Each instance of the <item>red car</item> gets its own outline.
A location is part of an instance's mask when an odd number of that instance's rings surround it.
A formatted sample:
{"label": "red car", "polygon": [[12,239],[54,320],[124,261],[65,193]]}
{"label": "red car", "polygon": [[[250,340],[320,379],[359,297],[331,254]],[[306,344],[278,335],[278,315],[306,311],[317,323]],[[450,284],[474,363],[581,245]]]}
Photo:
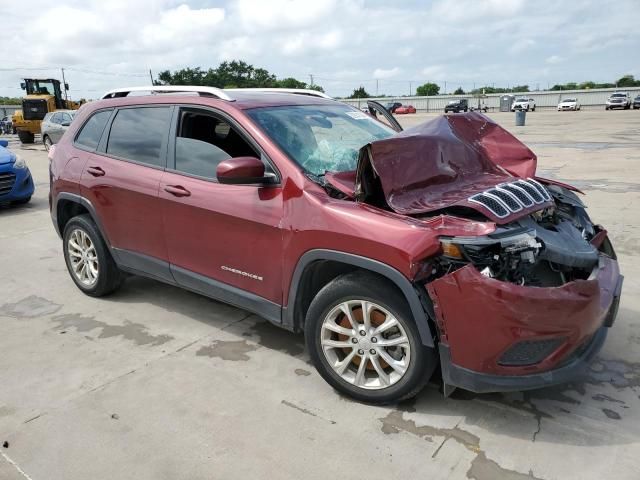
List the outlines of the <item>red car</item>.
{"label": "red car", "polygon": [[416,394],[440,366],[446,395],[457,386],[478,392],[530,389],[575,379],[599,350],[616,315],[623,280],[606,229],[591,222],[576,188],[535,176],[536,157],[525,145],[481,113],[439,117],[406,133],[394,131],[369,115],[312,91],[285,93],[174,86],[157,88],[163,94],[127,96],[133,89],[118,89],[82,107],[64,137],[50,152],[50,206],[54,226],[62,237],[64,258],[72,280],[88,296],[108,295],[122,284],[126,273],[141,275],[197,292],[251,311],[290,331],[304,332],[309,354],[320,374],[335,388],[359,400],[375,403],[394,402]]}
{"label": "red car", "polygon": [[415,114],[416,112],[416,108],[410,105],[402,105],[404,106],[397,107],[394,112],[396,114]]}

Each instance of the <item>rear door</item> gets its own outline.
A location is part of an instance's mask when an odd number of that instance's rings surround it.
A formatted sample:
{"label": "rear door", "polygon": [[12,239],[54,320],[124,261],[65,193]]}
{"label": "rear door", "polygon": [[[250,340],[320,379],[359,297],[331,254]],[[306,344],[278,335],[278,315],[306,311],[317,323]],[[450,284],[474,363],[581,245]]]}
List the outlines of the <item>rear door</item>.
{"label": "rear door", "polygon": [[172,280],[168,267],[166,246],[163,235],[161,211],[158,195],[159,184],[166,164],[166,152],[170,122],[173,107],[151,105],[120,108],[115,110],[96,150],[92,152],[86,152],[87,160],[82,177],[81,194],[92,203],[119,261],[129,267],[168,280]]}
{"label": "rear door", "polygon": [[279,185],[224,185],[216,181],[216,167],[221,161],[234,157],[251,156],[263,159],[267,173],[277,175],[257,144],[227,116],[211,110],[185,107],[176,110],[172,138],[169,145],[169,166],[162,179],[159,193],[162,203],[164,230],[172,272],[177,282],[186,287],[247,308],[247,291],[262,298],[250,297],[250,301],[259,303],[262,315],[279,321],[279,306],[282,300],[282,237],[280,228],[283,212],[282,190]]}

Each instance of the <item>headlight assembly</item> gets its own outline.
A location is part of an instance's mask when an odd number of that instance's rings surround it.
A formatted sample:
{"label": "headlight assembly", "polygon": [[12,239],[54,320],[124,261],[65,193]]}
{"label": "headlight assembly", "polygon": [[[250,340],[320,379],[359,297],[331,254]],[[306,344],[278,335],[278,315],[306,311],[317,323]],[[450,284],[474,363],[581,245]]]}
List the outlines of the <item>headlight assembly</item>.
{"label": "headlight assembly", "polygon": [[16,157],[13,167],[17,169],[23,169],[28,168],[24,159],[18,155],[16,155]]}

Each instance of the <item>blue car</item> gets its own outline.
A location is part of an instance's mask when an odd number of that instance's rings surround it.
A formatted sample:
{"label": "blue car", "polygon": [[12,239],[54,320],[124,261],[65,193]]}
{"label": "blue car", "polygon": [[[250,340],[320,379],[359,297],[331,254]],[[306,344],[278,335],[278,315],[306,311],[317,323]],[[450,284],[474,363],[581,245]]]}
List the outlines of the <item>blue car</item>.
{"label": "blue car", "polygon": [[8,144],[8,140],[0,140],[0,205],[8,203],[14,203],[19,204],[29,202],[34,192],[34,184],[31,173],[23,159],[7,149]]}

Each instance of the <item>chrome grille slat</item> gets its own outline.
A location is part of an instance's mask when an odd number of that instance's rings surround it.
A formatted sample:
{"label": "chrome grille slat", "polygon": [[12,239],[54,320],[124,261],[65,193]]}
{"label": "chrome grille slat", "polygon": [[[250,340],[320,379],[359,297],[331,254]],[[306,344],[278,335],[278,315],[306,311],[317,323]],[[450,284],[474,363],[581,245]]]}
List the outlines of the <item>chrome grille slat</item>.
{"label": "chrome grille slat", "polygon": [[531,206],[535,203],[533,198],[521,187],[513,183],[510,184],[503,184],[498,186],[498,188],[503,188],[508,189],[517,195],[520,202],[527,207]]}
{"label": "chrome grille slat", "polygon": [[543,203],[544,199],[537,189],[537,188],[533,186],[524,180],[520,180],[516,183],[527,191],[527,192],[533,199],[536,204]]}
{"label": "chrome grille slat", "polygon": [[507,206],[513,212],[522,210],[523,206],[516,196],[504,190],[497,187],[488,191],[491,192],[490,193],[500,198]]}
{"label": "chrome grille slat", "polygon": [[552,200],[551,199],[550,195],[545,187],[534,179],[529,178],[528,181],[531,184],[536,188],[546,201]]}
{"label": "chrome grille slat", "polygon": [[503,218],[513,213],[552,201],[552,197],[544,186],[531,178],[520,179],[513,182],[500,184],[468,198],[469,202],[480,204],[498,218]]}

